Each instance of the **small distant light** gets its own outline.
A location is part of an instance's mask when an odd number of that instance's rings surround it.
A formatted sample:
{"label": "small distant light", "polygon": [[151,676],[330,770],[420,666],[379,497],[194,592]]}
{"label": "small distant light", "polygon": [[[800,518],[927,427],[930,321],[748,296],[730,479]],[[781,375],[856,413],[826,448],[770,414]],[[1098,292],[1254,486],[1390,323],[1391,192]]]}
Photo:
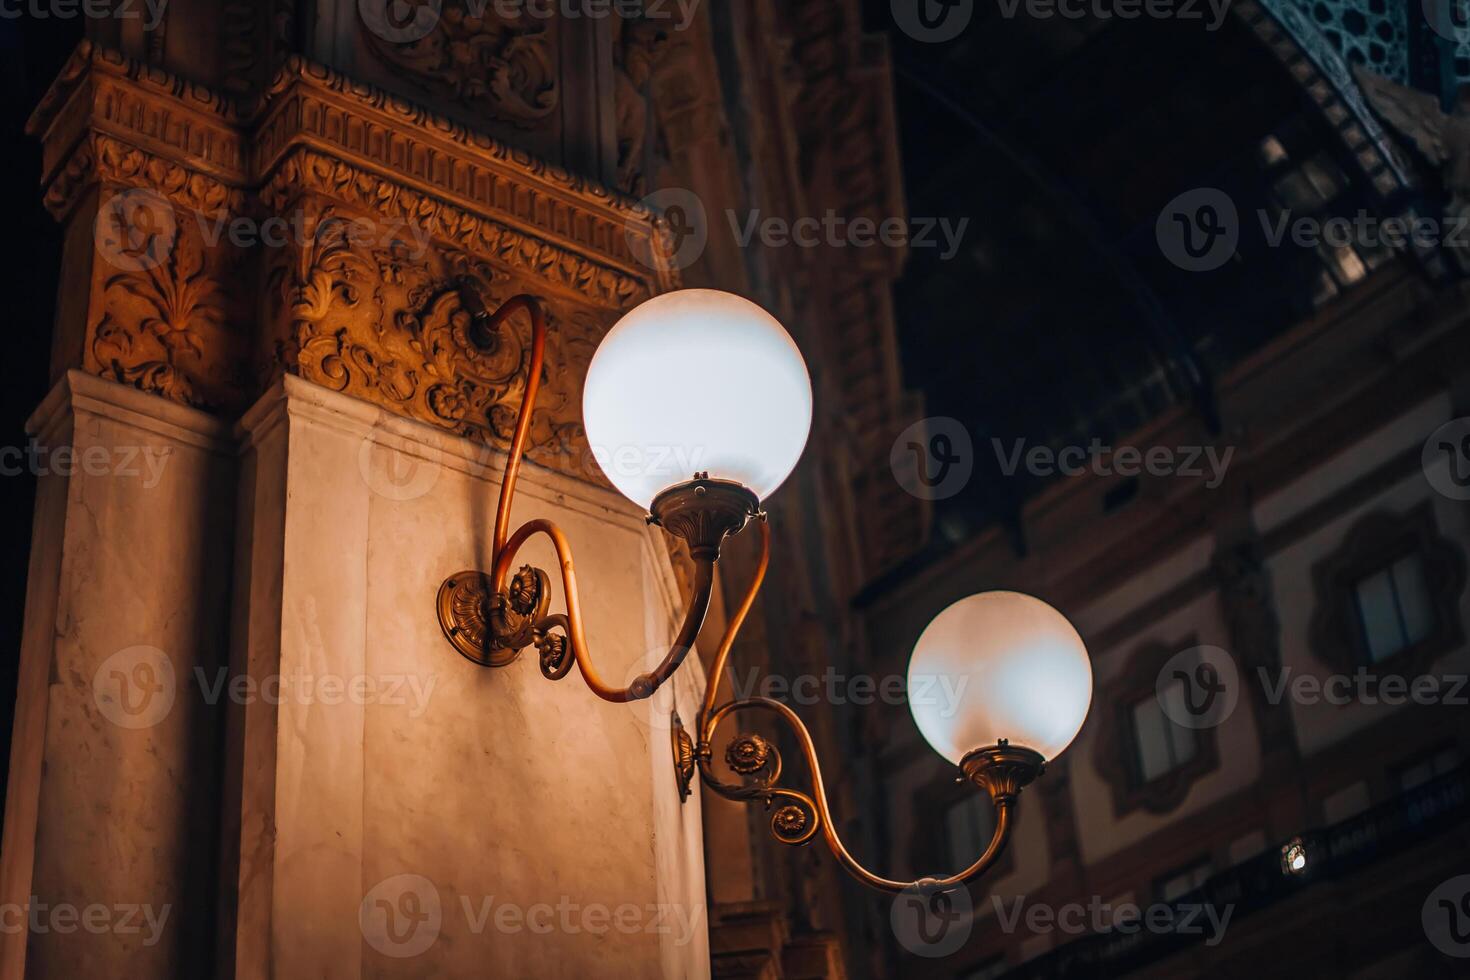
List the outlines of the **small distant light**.
{"label": "small distant light", "polygon": [[1308,859],[1306,847],[1303,841],[1298,836],[1281,847],[1281,867],[1284,875],[1298,876],[1304,874],[1308,864]]}
{"label": "small distant light", "polygon": [[1270,167],[1288,160],[1289,156],[1284,146],[1276,136],[1272,135],[1265,138],[1260,145],[1259,150],[1261,162],[1265,167]]}

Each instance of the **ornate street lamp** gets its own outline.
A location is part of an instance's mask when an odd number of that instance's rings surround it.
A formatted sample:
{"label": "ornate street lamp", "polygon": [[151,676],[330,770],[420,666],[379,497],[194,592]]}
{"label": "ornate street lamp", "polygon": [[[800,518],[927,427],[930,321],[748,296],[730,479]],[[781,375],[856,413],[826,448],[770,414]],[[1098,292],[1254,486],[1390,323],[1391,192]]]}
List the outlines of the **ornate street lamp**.
{"label": "ornate street lamp", "polygon": [[[589,656],[570,547],[562,530],[546,519],[531,520],[510,534],[509,513],[542,372],[546,334],[545,316],[537,298],[519,294],[490,314],[469,282],[460,289],[476,345],[491,348],[508,317],[523,309],[533,321],[529,373],[497,507],[491,571],[464,571],[445,580],[438,597],[439,618],[447,638],[463,656],[482,666],[505,666],[534,644],[544,676],[557,681],[576,665],[589,688],[605,701],[626,702],[648,698],[674,673],[691,649],[708,610],[721,543],[755,520],[762,544],[757,572],[717,647],[694,737],[675,724],[672,749],[681,796],[687,797],[694,769],[721,796],[773,806],[772,833],[784,844],[803,845],[820,833],[842,866],[865,884],[887,891],[949,889],[987,870],[1001,854],[1010,836],[1018,794],[1076,737],[1090,706],[1092,679],[1089,657],[1077,632],[1059,612],[1039,600],[1016,592],[987,592],[965,598],[942,611],[922,633],[910,661],[909,680],[945,678],[956,699],[948,705],[909,703],[925,740],[989,796],[996,809],[995,831],[986,849],[973,865],[947,878],[896,882],[863,869],[840,840],[831,814],[813,741],[800,717],[781,701],[756,696],[716,704],[718,688],[734,639],[755,600],[769,562],[770,535],[761,503],[796,467],[810,429],[813,402],[809,377],[799,350],[779,322],[757,305],[726,292],[686,289],[652,298],[625,315],[604,338],[589,367],[582,406],[588,436],[612,485],[650,513],[649,521],[686,541],[695,567],[693,594],[682,627],[663,661],[623,689],[608,685],[597,673]],[[713,737],[722,719],[747,709],[772,712],[788,725],[805,755],[813,783],[811,795],[779,785],[782,761],[775,747],[756,734],[739,734],[727,745],[725,760],[746,782],[727,784],[712,773]],[[546,534],[557,551],[567,612],[550,614],[549,575],[528,565],[509,574],[518,550],[535,534]]]}

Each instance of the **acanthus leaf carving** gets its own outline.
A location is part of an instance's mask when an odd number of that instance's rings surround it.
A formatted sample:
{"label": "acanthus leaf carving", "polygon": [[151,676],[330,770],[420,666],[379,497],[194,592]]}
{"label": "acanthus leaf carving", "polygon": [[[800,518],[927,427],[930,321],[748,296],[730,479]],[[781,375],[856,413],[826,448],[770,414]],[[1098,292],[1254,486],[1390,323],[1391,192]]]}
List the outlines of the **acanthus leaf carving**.
{"label": "acanthus leaf carving", "polygon": [[[529,362],[529,333],[520,323],[497,333],[489,349],[478,349],[469,339],[470,317],[460,302],[458,284],[469,278],[489,297],[505,298],[515,292],[508,276],[483,259],[450,247],[428,248],[418,255],[408,242],[395,240],[375,247],[351,243],[349,228],[356,217],[331,204],[318,210],[313,232],[289,260],[279,262],[269,275],[274,307],[285,326],[278,329],[277,366],[309,380],[499,448],[509,444]],[[555,340],[548,347],[540,406],[533,420],[529,455],[540,462],[585,478],[595,478],[580,421],[580,382],[595,345],[609,325],[606,314],[590,310],[554,311],[550,315]]]}
{"label": "acanthus leaf carving", "polygon": [[[151,260],[126,263],[101,280],[98,317],[89,334],[88,355],[100,376],[200,408],[234,407],[243,358],[237,357],[239,332],[231,323],[231,304],[217,271],[223,259],[218,250],[206,249],[194,222],[177,222],[165,247],[141,252]],[[98,221],[131,222],[134,226],[109,229],[115,239],[141,240],[161,232],[147,223],[150,211],[103,208]],[[99,252],[98,261],[105,264],[109,259]]]}

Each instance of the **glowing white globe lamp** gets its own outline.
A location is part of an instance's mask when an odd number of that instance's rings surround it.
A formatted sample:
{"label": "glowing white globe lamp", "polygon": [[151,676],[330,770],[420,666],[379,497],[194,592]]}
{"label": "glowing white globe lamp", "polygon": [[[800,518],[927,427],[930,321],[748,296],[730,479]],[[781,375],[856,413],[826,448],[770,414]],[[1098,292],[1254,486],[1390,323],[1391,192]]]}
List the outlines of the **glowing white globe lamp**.
{"label": "glowing white globe lamp", "polygon": [[584,384],[583,411],[588,440],[599,465],[618,491],[647,510],[661,492],[701,476],[742,486],[759,500],[767,497],[791,474],[806,444],[812,417],[812,389],[804,359],[791,337],[777,320],[755,303],[730,293],[708,289],[686,289],[660,295],[639,305],[616,323],[595,352]]}
{"label": "glowing white globe lamp", "polygon": [[962,766],[975,754],[1003,747],[1036,753],[1036,763],[1055,758],[1072,742],[1087,716],[1092,694],[1092,673],[1089,656],[1075,628],[1055,608],[1027,594],[994,590],[970,596],[947,607],[926,628],[916,644],[908,670],[910,708],[918,728],[930,745],[949,761]]}

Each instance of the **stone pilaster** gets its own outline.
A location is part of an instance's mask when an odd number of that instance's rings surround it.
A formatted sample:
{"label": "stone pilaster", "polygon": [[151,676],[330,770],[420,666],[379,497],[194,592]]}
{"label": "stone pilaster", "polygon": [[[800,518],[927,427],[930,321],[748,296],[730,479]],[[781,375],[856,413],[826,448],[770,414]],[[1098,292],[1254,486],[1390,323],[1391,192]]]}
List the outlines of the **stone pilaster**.
{"label": "stone pilaster", "polygon": [[0,904],[30,910],[29,927],[0,929],[0,976],[197,976],[207,974],[213,919],[213,864],[222,708],[189,693],[197,676],[214,677],[226,662],[235,454],[227,425],[201,412],[72,370],[65,375],[31,420],[40,473],[0,871]]}
{"label": "stone pilaster", "polygon": [[[232,671],[262,693],[232,706],[231,744],[239,747],[226,773],[227,858],[220,878],[234,918],[222,926],[223,975],[354,977],[362,975],[597,975],[611,962],[630,975],[694,976],[709,969],[698,798],[680,805],[670,753],[669,713],[694,718],[702,682],[697,661],[683,667],[672,690],[631,706],[600,702],[574,676],[556,685],[540,676],[533,650],[510,667],[488,670],[463,661],[440,635],[433,599],[440,582],[458,569],[489,565],[488,532],[502,461],[471,442],[289,376],[244,416]],[[679,600],[662,546],[636,509],[613,494],[534,466],[522,475],[516,517],[550,517],[571,535],[599,670],[631,680],[672,637]],[[550,545],[532,544],[524,560],[555,568]],[[636,929],[601,915],[636,906]],[[282,679],[282,697],[267,697],[273,677]]]}

